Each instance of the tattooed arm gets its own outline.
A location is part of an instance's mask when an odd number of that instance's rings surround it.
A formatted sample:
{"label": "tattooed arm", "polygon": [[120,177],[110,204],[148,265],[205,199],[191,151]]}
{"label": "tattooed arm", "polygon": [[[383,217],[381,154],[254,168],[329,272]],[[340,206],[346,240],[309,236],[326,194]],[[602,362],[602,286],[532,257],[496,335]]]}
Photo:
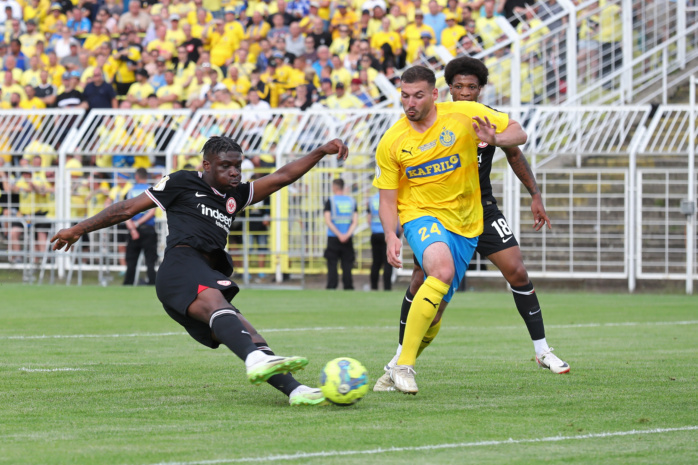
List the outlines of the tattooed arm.
{"label": "tattooed arm", "polygon": [[535,178],[525,156],[518,147],[510,147],[508,148],[503,148],[508,162],[515,174],[528,191],[532,198],[531,208],[534,218],[534,223],[533,227],[538,231],[547,223],[548,229],[552,229],[552,225],[546,213],[543,203],[540,191]]}
{"label": "tattooed arm", "polygon": [[143,193],[134,198],[115,203],[111,205],[92,217],[86,219],[75,225],[70,228],[60,230],[51,238],[51,242],[55,242],[53,246],[53,250],[60,250],[64,248],[68,251],[77,240],[84,234],[120,223],[129,219],[138,213],[152,208],[156,205],[146,193]]}

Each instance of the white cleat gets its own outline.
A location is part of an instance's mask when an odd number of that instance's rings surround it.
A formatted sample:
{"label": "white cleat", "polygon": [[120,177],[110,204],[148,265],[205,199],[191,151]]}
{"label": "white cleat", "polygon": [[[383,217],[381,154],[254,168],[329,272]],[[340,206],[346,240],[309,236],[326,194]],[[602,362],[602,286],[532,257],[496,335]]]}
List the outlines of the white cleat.
{"label": "white cleat", "polygon": [[302,385],[292,391],[289,397],[289,402],[291,406],[316,405],[324,403],[325,399],[320,389],[312,388]]}
{"label": "white cleat", "polygon": [[412,366],[406,365],[396,365],[389,371],[389,375],[394,384],[394,387],[401,392],[408,394],[417,395],[418,389],[415,379],[416,372]]}
{"label": "white cleat", "polygon": [[548,369],[552,372],[558,374],[562,374],[569,373],[571,367],[565,362],[552,353],[553,349],[551,348],[545,352],[536,355],[536,360],[540,368]]}
{"label": "white cleat", "polygon": [[377,381],[374,386],[373,391],[378,392],[393,392],[397,390],[392,379],[391,379],[389,371],[386,371]]}

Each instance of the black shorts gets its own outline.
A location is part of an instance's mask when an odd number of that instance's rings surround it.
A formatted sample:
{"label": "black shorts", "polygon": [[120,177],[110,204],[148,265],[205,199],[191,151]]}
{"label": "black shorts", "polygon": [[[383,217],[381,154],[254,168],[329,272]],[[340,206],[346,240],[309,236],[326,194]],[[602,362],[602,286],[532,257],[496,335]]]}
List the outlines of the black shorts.
{"label": "black shorts", "polygon": [[210,266],[206,258],[195,249],[188,247],[175,247],[167,251],[158,271],[156,281],[156,290],[158,298],[169,316],[183,326],[192,337],[200,343],[208,347],[217,348],[219,343],[213,340],[209,325],[188,316],[187,309],[196,298],[200,291],[201,287],[219,289],[229,303],[239,291],[239,287],[224,273]]}
{"label": "black shorts", "polygon": [[484,230],[482,234],[479,238],[476,250],[481,256],[486,257],[500,251],[519,245],[506,219],[496,205],[484,206]]}

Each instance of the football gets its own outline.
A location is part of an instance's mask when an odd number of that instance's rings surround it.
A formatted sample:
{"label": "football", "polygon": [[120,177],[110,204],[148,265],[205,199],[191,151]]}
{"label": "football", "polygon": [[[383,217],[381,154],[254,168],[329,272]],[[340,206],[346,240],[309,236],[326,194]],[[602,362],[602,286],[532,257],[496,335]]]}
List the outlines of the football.
{"label": "football", "polygon": [[356,360],[351,358],[342,357],[334,359],[327,363],[322,371],[320,379],[320,386],[323,394],[328,401],[336,405],[343,406],[348,406],[354,404],[360,400],[369,390],[368,377],[368,373],[363,364]]}

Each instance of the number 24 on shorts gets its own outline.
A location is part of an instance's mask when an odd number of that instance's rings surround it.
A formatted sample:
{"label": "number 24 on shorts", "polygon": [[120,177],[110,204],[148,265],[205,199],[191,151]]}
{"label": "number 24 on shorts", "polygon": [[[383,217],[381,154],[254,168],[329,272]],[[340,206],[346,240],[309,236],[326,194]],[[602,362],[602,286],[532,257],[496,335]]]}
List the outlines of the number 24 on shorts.
{"label": "number 24 on shorts", "polygon": [[428,238],[429,238],[431,234],[436,234],[441,235],[441,231],[440,231],[438,223],[433,223],[430,229],[428,234],[427,231],[427,227],[423,227],[418,230],[419,235],[420,233],[421,241],[423,242]]}

